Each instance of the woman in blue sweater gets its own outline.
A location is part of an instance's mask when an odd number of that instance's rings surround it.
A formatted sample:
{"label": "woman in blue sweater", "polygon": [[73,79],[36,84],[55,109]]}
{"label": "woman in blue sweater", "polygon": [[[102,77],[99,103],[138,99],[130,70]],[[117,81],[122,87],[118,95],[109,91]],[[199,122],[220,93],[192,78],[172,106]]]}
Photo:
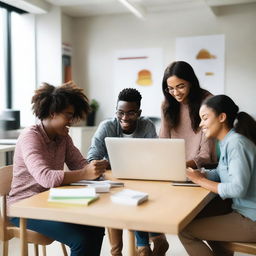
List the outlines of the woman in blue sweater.
{"label": "woman in blue sweater", "polygon": [[[251,116],[244,112],[239,112],[238,106],[234,103],[232,99],[225,95],[218,95],[206,100],[200,109],[200,113],[201,121],[200,125],[207,138],[215,138],[219,140],[221,153],[219,163],[216,169],[204,172],[188,168],[187,175],[189,179],[207,189],[217,194],[223,199],[230,198],[232,201],[232,208],[229,213],[210,217],[197,218],[188,225],[179,235],[181,241],[189,255],[194,256],[233,255],[233,252],[227,251],[221,247],[221,241],[256,242],[256,142],[256,122]],[[207,240],[208,244],[204,243],[203,240]]]}

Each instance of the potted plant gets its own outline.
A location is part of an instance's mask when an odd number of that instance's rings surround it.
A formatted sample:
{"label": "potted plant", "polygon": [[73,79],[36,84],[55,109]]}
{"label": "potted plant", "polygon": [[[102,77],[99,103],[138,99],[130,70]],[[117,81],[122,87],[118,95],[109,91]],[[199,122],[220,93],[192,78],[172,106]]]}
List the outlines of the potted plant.
{"label": "potted plant", "polygon": [[99,108],[99,104],[97,100],[93,99],[92,99],[90,103],[90,112],[88,113],[87,120],[87,126],[94,126],[95,124],[96,113]]}

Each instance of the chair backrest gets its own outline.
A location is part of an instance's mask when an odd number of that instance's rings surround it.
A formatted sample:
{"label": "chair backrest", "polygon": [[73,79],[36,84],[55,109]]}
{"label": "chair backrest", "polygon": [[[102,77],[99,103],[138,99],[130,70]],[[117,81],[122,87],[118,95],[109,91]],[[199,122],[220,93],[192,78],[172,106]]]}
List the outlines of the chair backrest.
{"label": "chair backrest", "polygon": [[11,188],[11,184],[13,175],[13,166],[11,165],[7,166],[5,166],[0,168],[0,196],[5,196],[9,194]]}
{"label": "chair backrest", "polygon": [[[13,174],[13,167],[14,166],[10,165],[9,166],[5,166],[0,168],[0,195],[2,198],[1,206],[0,211],[0,240],[5,241],[7,241],[14,237],[20,237],[20,231],[18,227],[13,226],[9,226],[9,223],[7,218],[6,203],[6,197],[9,193],[10,192]],[[27,230],[27,238],[29,243],[33,243],[37,246],[39,244],[44,246],[52,243],[53,241],[52,239],[45,236],[39,233],[29,230]],[[67,256],[67,253],[64,244],[62,244],[62,249],[64,256]]]}
{"label": "chair backrest", "polygon": [[236,242],[222,242],[221,245],[225,248],[231,251],[244,253],[249,254],[256,255],[256,243],[237,242]]}
{"label": "chair backrest", "polygon": [[9,193],[10,192],[12,179],[13,173],[13,166],[11,165],[7,166],[5,166],[0,168],[0,195],[2,198],[0,212],[0,240],[5,241],[10,239],[13,235],[7,233],[6,229],[8,224],[6,213],[6,197]]}

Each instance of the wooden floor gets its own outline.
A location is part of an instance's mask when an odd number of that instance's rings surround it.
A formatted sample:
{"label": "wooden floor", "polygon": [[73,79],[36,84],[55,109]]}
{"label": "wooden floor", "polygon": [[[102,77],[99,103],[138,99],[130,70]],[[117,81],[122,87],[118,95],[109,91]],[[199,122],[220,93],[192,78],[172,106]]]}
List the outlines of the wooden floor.
{"label": "wooden floor", "polygon": [[[173,235],[168,235],[167,238],[169,242],[170,246],[170,248],[166,255],[167,256],[188,256],[180,242],[177,236]],[[49,256],[53,255],[58,256],[62,256],[61,249],[61,247],[59,243],[54,242],[51,246],[47,246],[47,255]],[[14,256],[19,256],[19,240],[15,239],[14,239],[10,241],[9,254],[9,255]],[[110,248],[107,236],[105,236],[103,243],[102,249],[101,256],[110,256],[110,252],[109,254]],[[126,248],[125,244],[126,236],[126,231],[124,234],[124,245],[123,256],[126,256]],[[29,245],[29,255],[33,256],[33,247]],[[245,256],[248,254],[235,253],[235,256]],[[0,248],[2,247],[2,243],[1,242]],[[2,256],[1,253],[0,251],[0,256]]]}
{"label": "wooden floor", "polygon": [[[167,235],[167,239],[170,245],[170,248],[166,255],[167,256],[188,256],[188,255],[176,235]],[[54,255],[55,256],[60,256],[64,255],[62,253],[60,244],[56,242],[54,242],[54,243],[48,246],[47,247],[47,255],[50,256]],[[19,247],[20,249],[19,240],[17,239],[12,239],[9,243],[9,255],[12,256],[19,256],[20,254]],[[110,256],[110,246],[108,241],[108,237],[107,234],[104,238],[102,248],[101,255],[99,256]],[[126,250],[127,240],[127,233],[128,232],[124,231],[124,243],[123,256],[124,256],[128,255],[126,254],[127,248]],[[33,250],[33,246],[29,245],[29,255],[32,256],[34,255]],[[249,254],[235,253],[235,256],[246,256]],[[0,256],[2,256],[2,243],[0,240]],[[40,255],[42,255],[42,253],[40,250]],[[68,246],[67,249],[68,251]]]}

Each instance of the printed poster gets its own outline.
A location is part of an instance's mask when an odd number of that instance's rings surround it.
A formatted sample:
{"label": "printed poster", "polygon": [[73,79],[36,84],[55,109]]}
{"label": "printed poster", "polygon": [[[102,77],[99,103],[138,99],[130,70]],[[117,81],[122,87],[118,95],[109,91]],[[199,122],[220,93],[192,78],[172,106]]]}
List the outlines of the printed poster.
{"label": "printed poster", "polygon": [[213,94],[223,94],[225,90],[224,85],[224,81],[225,65],[224,61],[225,51],[225,39],[224,35],[210,35],[206,36],[182,37],[176,39],[176,60],[182,60],[188,62],[193,68],[199,80],[201,87],[208,90]]}
{"label": "printed poster", "polygon": [[142,102],[141,107],[143,116],[160,117],[160,111],[162,100],[163,100],[162,87],[163,66],[162,59],[162,49],[158,48],[146,48],[142,49],[131,49],[119,50],[115,52],[115,76],[115,98],[117,98],[120,91],[125,88],[135,88],[141,93],[142,97]]}

